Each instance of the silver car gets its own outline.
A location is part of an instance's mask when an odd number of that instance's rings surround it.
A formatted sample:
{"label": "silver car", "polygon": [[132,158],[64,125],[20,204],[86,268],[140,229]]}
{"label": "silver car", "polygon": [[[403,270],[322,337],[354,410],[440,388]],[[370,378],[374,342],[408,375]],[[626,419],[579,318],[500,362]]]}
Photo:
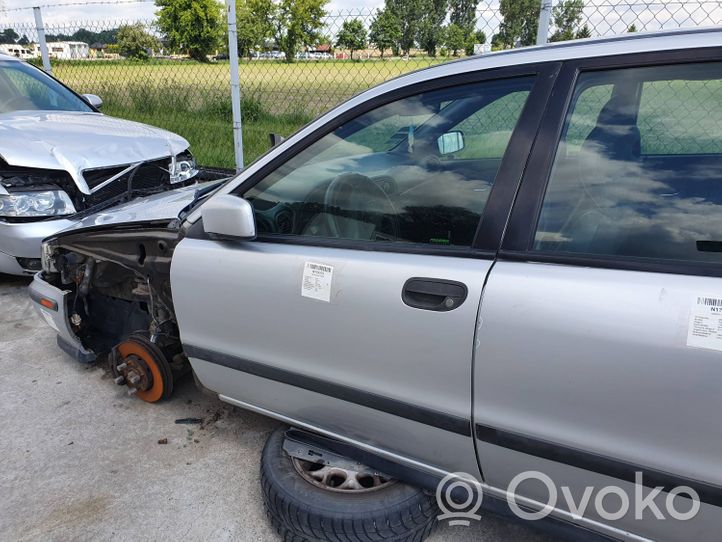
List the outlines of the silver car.
{"label": "silver car", "polygon": [[262,456],[261,482],[270,518],[285,540],[421,540],[439,520],[474,521],[480,508],[519,517],[584,539],[655,540],[719,540],[722,521],[722,433],[715,414],[722,408],[722,30],[698,30],[575,42],[474,57],[405,75],[356,96],[284,141],[230,182],[191,197],[177,218],[90,225],[45,242],[43,272],[37,275],[29,291],[66,350],[85,361],[107,356],[116,383],[148,402],[170,397],[174,378],[191,368],[199,384],[230,404],[280,419],[294,428],[272,434]]}
{"label": "silver car", "polygon": [[12,56],[0,54],[0,273],[20,274],[36,272],[40,269],[40,247],[42,239],[72,225],[81,217],[119,202],[193,182],[197,172],[187,141],[176,134],[146,125],[102,115],[98,110],[102,102],[94,95],[79,96],[37,68]]}

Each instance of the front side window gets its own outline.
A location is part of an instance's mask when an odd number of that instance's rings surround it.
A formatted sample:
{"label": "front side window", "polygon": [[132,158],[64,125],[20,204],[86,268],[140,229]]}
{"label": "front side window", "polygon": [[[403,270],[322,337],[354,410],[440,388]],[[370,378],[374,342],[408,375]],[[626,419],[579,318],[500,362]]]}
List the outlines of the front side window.
{"label": "front side window", "polygon": [[91,108],[80,98],[39,70],[23,62],[11,61],[0,61],[0,114],[10,112],[23,110],[68,111],[91,112]]}
{"label": "front side window", "polygon": [[255,208],[259,235],[285,235],[365,241],[467,247],[471,244],[505,152],[532,86],[533,78],[526,77],[499,81],[474,83],[414,95],[379,107],[348,122],[309,146],[244,194]]}
{"label": "front side window", "polygon": [[601,72],[584,73],[579,76],[556,154],[534,241],[534,251],[722,263],[722,63],[700,63],[686,65],[632,68]]}

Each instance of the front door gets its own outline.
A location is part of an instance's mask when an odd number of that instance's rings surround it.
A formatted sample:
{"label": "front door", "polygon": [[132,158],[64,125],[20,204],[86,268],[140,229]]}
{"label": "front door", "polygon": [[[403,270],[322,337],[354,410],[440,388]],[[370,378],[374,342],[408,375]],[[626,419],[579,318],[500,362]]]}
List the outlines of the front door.
{"label": "front door", "polygon": [[524,106],[545,90],[535,89],[536,74],[530,69],[507,78],[437,84],[433,90],[410,89],[404,96],[374,108],[365,105],[357,117],[323,129],[325,134],[298,149],[294,156],[263,177],[247,179],[235,193],[253,203],[259,239],[251,242],[216,241],[200,236],[185,238],[175,250],[171,274],[174,300],[183,342],[199,380],[229,402],[403,456],[443,471],[462,470],[478,474],[471,435],[471,363],[477,313],[484,282],[493,260],[493,252],[474,250],[477,231],[496,183],[518,183],[524,161],[508,160],[512,149],[526,157],[529,138],[517,135],[523,125],[527,134],[538,119],[540,108]]}
{"label": "front door", "polygon": [[[533,152],[502,251],[485,288],[475,379],[475,426],[480,464],[488,484],[560,509],[570,521],[611,525],[615,536],[627,538],[631,533],[657,540],[719,540],[722,499],[722,389],[722,61],[721,52],[695,51],[684,64],[657,54],[654,65],[646,58],[611,59],[565,66],[559,81],[570,81],[569,107],[561,91]],[[699,495],[699,511],[689,495]]]}

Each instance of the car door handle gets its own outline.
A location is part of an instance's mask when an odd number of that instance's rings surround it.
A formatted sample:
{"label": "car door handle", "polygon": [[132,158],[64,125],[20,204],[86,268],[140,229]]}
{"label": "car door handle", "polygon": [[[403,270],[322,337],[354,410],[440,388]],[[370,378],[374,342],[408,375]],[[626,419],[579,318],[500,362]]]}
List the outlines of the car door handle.
{"label": "car door handle", "polygon": [[462,305],[468,294],[468,290],[465,284],[455,281],[421,277],[415,277],[407,280],[402,291],[402,301],[410,307],[426,310],[445,312],[455,309]]}

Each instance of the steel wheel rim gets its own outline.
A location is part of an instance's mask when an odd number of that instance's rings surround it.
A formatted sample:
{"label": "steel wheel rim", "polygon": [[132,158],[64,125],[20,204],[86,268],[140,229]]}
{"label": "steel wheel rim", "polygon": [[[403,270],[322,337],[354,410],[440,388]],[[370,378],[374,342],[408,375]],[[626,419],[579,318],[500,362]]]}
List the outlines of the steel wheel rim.
{"label": "steel wheel rim", "polygon": [[395,480],[386,477],[377,473],[360,472],[344,468],[305,461],[294,457],[290,457],[293,466],[303,479],[315,486],[330,491],[351,494],[374,492],[394,484]]}

